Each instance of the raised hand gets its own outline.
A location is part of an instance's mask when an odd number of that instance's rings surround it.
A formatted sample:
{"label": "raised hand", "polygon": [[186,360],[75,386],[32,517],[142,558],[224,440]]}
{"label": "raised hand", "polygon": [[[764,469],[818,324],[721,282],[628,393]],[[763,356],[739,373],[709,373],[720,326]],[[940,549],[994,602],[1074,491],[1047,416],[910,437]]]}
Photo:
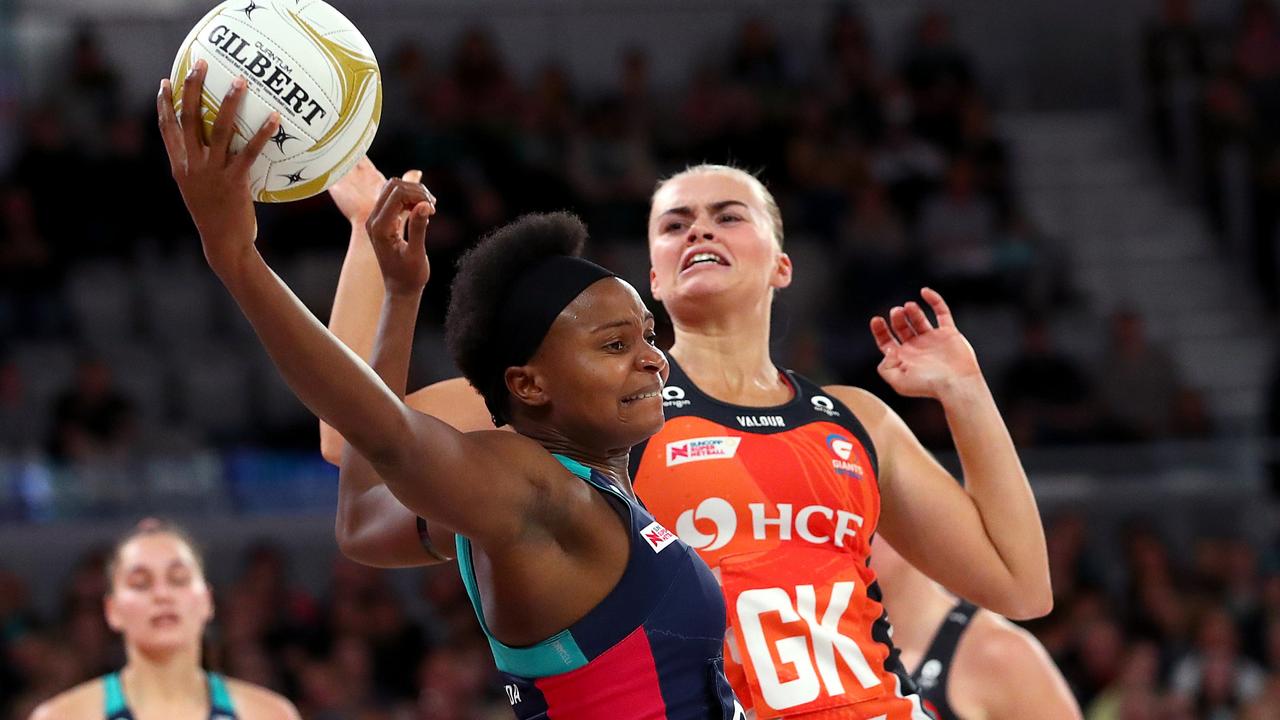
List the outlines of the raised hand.
{"label": "raised hand", "polygon": [[201,59],[184,80],[182,90],[183,108],[181,120],[176,116],[169,81],[163,79],[157,99],[159,125],[173,176],[199,232],[207,260],[215,270],[237,261],[250,251],[256,238],[257,227],[249,180],[250,169],[279,124],[279,116],[274,112],[239,154],[230,150],[235,117],[244,97],[246,82],[237,77],[223,102],[207,144],[202,137],[201,96],[207,64]]}
{"label": "raised hand", "polygon": [[[352,169],[328,190],[331,197],[340,211],[353,225],[363,226],[369,218],[387,179],[367,157],[361,158]],[[422,173],[418,170],[409,170],[400,178],[411,183],[421,182]]]}
{"label": "raised hand", "polygon": [[930,321],[919,304],[913,301],[891,309],[888,320],[880,316],[872,318],[870,325],[875,340],[884,357],[878,367],[879,374],[898,394],[909,397],[926,397],[938,399],[950,388],[966,380],[981,379],[981,371],[973,348],[956,327],[951,312],[940,294],[925,287],[921,294],[938,319],[936,328]]}
{"label": "raised hand", "polygon": [[[385,182],[365,226],[382,273],[386,290],[390,294],[415,294],[421,292],[429,277],[430,269],[425,249],[425,236],[430,217],[435,213],[435,198],[422,184],[402,179],[393,179]],[[407,221],[408,228],[407,237],[404,229]]]}

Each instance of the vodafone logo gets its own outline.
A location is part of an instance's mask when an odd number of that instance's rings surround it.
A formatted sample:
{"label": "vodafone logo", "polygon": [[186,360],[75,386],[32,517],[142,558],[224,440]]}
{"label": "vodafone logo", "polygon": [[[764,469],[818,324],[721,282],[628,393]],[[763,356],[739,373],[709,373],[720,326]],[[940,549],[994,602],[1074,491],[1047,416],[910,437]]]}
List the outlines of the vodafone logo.
{"label": "vodafone logo", "polygon": [[707,460],[726,459],[734,457],[742,438],[737,437],[704,437],[669,443],[666,447],[666,463],[668,467],[699,461]]}
{"label": "vodafone logo", "polygon": [[[856,536],[865,521],[862,517],[850,512],[817,505],[796,507],[788,503],[780,503],[769,506],[763,503],[749,503],[746,509],[749,515],[741,524],[745,526],[749,521],[751,536],[756,540],[776,539],[790,542],[794,538],[815,545],[833,545],[841,548],[848,547],[847,541]],[[684,511],[677,519],[676,532],[687,545],[702,551],[711,552],[725,547],[733,540],[740,526],[738,512],[726,499],[712,496],[701,501],[696,508]]]}
{"label": "vodafone logo", "polygon": [[833,470],[838,474],[860,480],[864,473],[863,468],[857,460],[852,458],[854,445],[850,439],[838,433],[830,433],[826,439],[826,444],[835,457],[832,461]]}
{"label": "vodafone logo", "polygon": [[677,536],[673,534],[657,522],[655,520],[641,531],[641,535],[655,553],[658,553],[677,540]]}

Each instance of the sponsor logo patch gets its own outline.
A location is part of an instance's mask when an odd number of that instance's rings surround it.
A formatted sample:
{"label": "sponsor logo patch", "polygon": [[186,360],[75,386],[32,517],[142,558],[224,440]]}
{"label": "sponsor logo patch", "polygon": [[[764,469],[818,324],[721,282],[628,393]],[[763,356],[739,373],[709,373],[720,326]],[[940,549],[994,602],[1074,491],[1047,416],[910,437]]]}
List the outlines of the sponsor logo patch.
{"label": "sponsor logo patch", "polygon": [[687,400],[685,391],[681,387],[668,385],[662,389],[663,408],[669,408],[673,407],[678,409],[690,405],[691,401]]}
{"label": "sponsor logo patch", "polygon": [[741,440],[736,437],[702,437],[666,444],[666,463],[668,467],[686,463],[707,460],[726,459],[734,457]]}
{"label": "sponsor logo patch", "polygon": [[814,410],[822,413],[830,417],[839,417],[841,413],[835,409],[834,402],[828,397],[821,395],[816,395],[810,398],[811,404]]}
{"label": "sponsor logo patch", "polygon": [[826,437],[826,442],[830,450],[835,457],[831,462],[835,473],[857,479],[861,479],[863,475],[863,468],[856,460],[852,458],[853,444],[850,439],[838,433],[831,433]]}
{"label": "sponsor logo patch", "polygon": [[658,553],[677,540],[677,536],[666,529],[656,521],[655,521],[641,531],[641,535],[654,551]]}

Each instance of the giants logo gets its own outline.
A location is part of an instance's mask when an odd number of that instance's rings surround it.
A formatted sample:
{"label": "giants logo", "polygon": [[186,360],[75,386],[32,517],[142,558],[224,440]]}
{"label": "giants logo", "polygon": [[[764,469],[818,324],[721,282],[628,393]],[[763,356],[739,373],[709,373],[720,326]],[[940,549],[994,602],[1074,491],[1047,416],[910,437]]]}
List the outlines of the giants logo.
{"label": "giants logo", "polygon": [[641,531],[641,535],[655,553],[658,553],[677,540],[677,536],[673,534],[655,521]]}
{"label": "giants logo", "polygon": [[[752,537],[757,540],[773,538],[790,542],[794,534],[804,541],[816,545],[832,544],[840,548],[848,547],[845,541],[856,536],[864,521],[862,517],[850,512],[817,505],[805,506],[794,512],[792,503],[780,503],[773,506],[777,516],[770,517],[764,503],[752,503],[747,506],[751,516]],[[726,500],[716,497],[704,499],[694,510],[687,510],[678,517],[676,533],[688,545],[702,551],[711,552],[725,547],[735,536],[739,523],[736,509]],[[708,534],[698,528],[696,520],[711,524],[713,531]],[[815,516],[821,516],[822,520],[815,520]],[[769,528],[776,529],[770,534]]]}
{"label": "giants logo", "polygon": [[666,447],[666,455],[668,467],[696,461],[733,458],[742,438],[732,437],[706,437],[691,439],[684,441],[668,443]]}
{"label": "giants logo", "polygon": [[830,433],[826,439],[827,445],[836,458],[832,460],[832,466],[836,473],[860,480],[863,475],[863,468],[857,461],[851,459],[854,446],[851,440],[837,433]]}

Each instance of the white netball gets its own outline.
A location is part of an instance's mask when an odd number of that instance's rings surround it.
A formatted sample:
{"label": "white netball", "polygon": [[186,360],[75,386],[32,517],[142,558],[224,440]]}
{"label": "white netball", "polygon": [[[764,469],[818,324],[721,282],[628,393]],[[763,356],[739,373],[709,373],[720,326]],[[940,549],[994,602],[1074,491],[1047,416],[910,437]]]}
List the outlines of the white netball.
{"label": "white netball", "polygon": [[190,32],[177,53],[171,76],[176,110],[181,113],[182,81],[198,59],[208,63],[202,102],[205,131],[209,131],[223,99],[237,75],[247,79],[247,92],[236,119],[232,150],[239,151],[274,110],[281,115],[281,126],[251,170],[254,198],[261,202],[288,202],[318,194],[340,179],[367,150],[376,132],[381,113],[382,93],[379,68],[368,42],[348,19],[322,0],[226,0],[209,12]]}

